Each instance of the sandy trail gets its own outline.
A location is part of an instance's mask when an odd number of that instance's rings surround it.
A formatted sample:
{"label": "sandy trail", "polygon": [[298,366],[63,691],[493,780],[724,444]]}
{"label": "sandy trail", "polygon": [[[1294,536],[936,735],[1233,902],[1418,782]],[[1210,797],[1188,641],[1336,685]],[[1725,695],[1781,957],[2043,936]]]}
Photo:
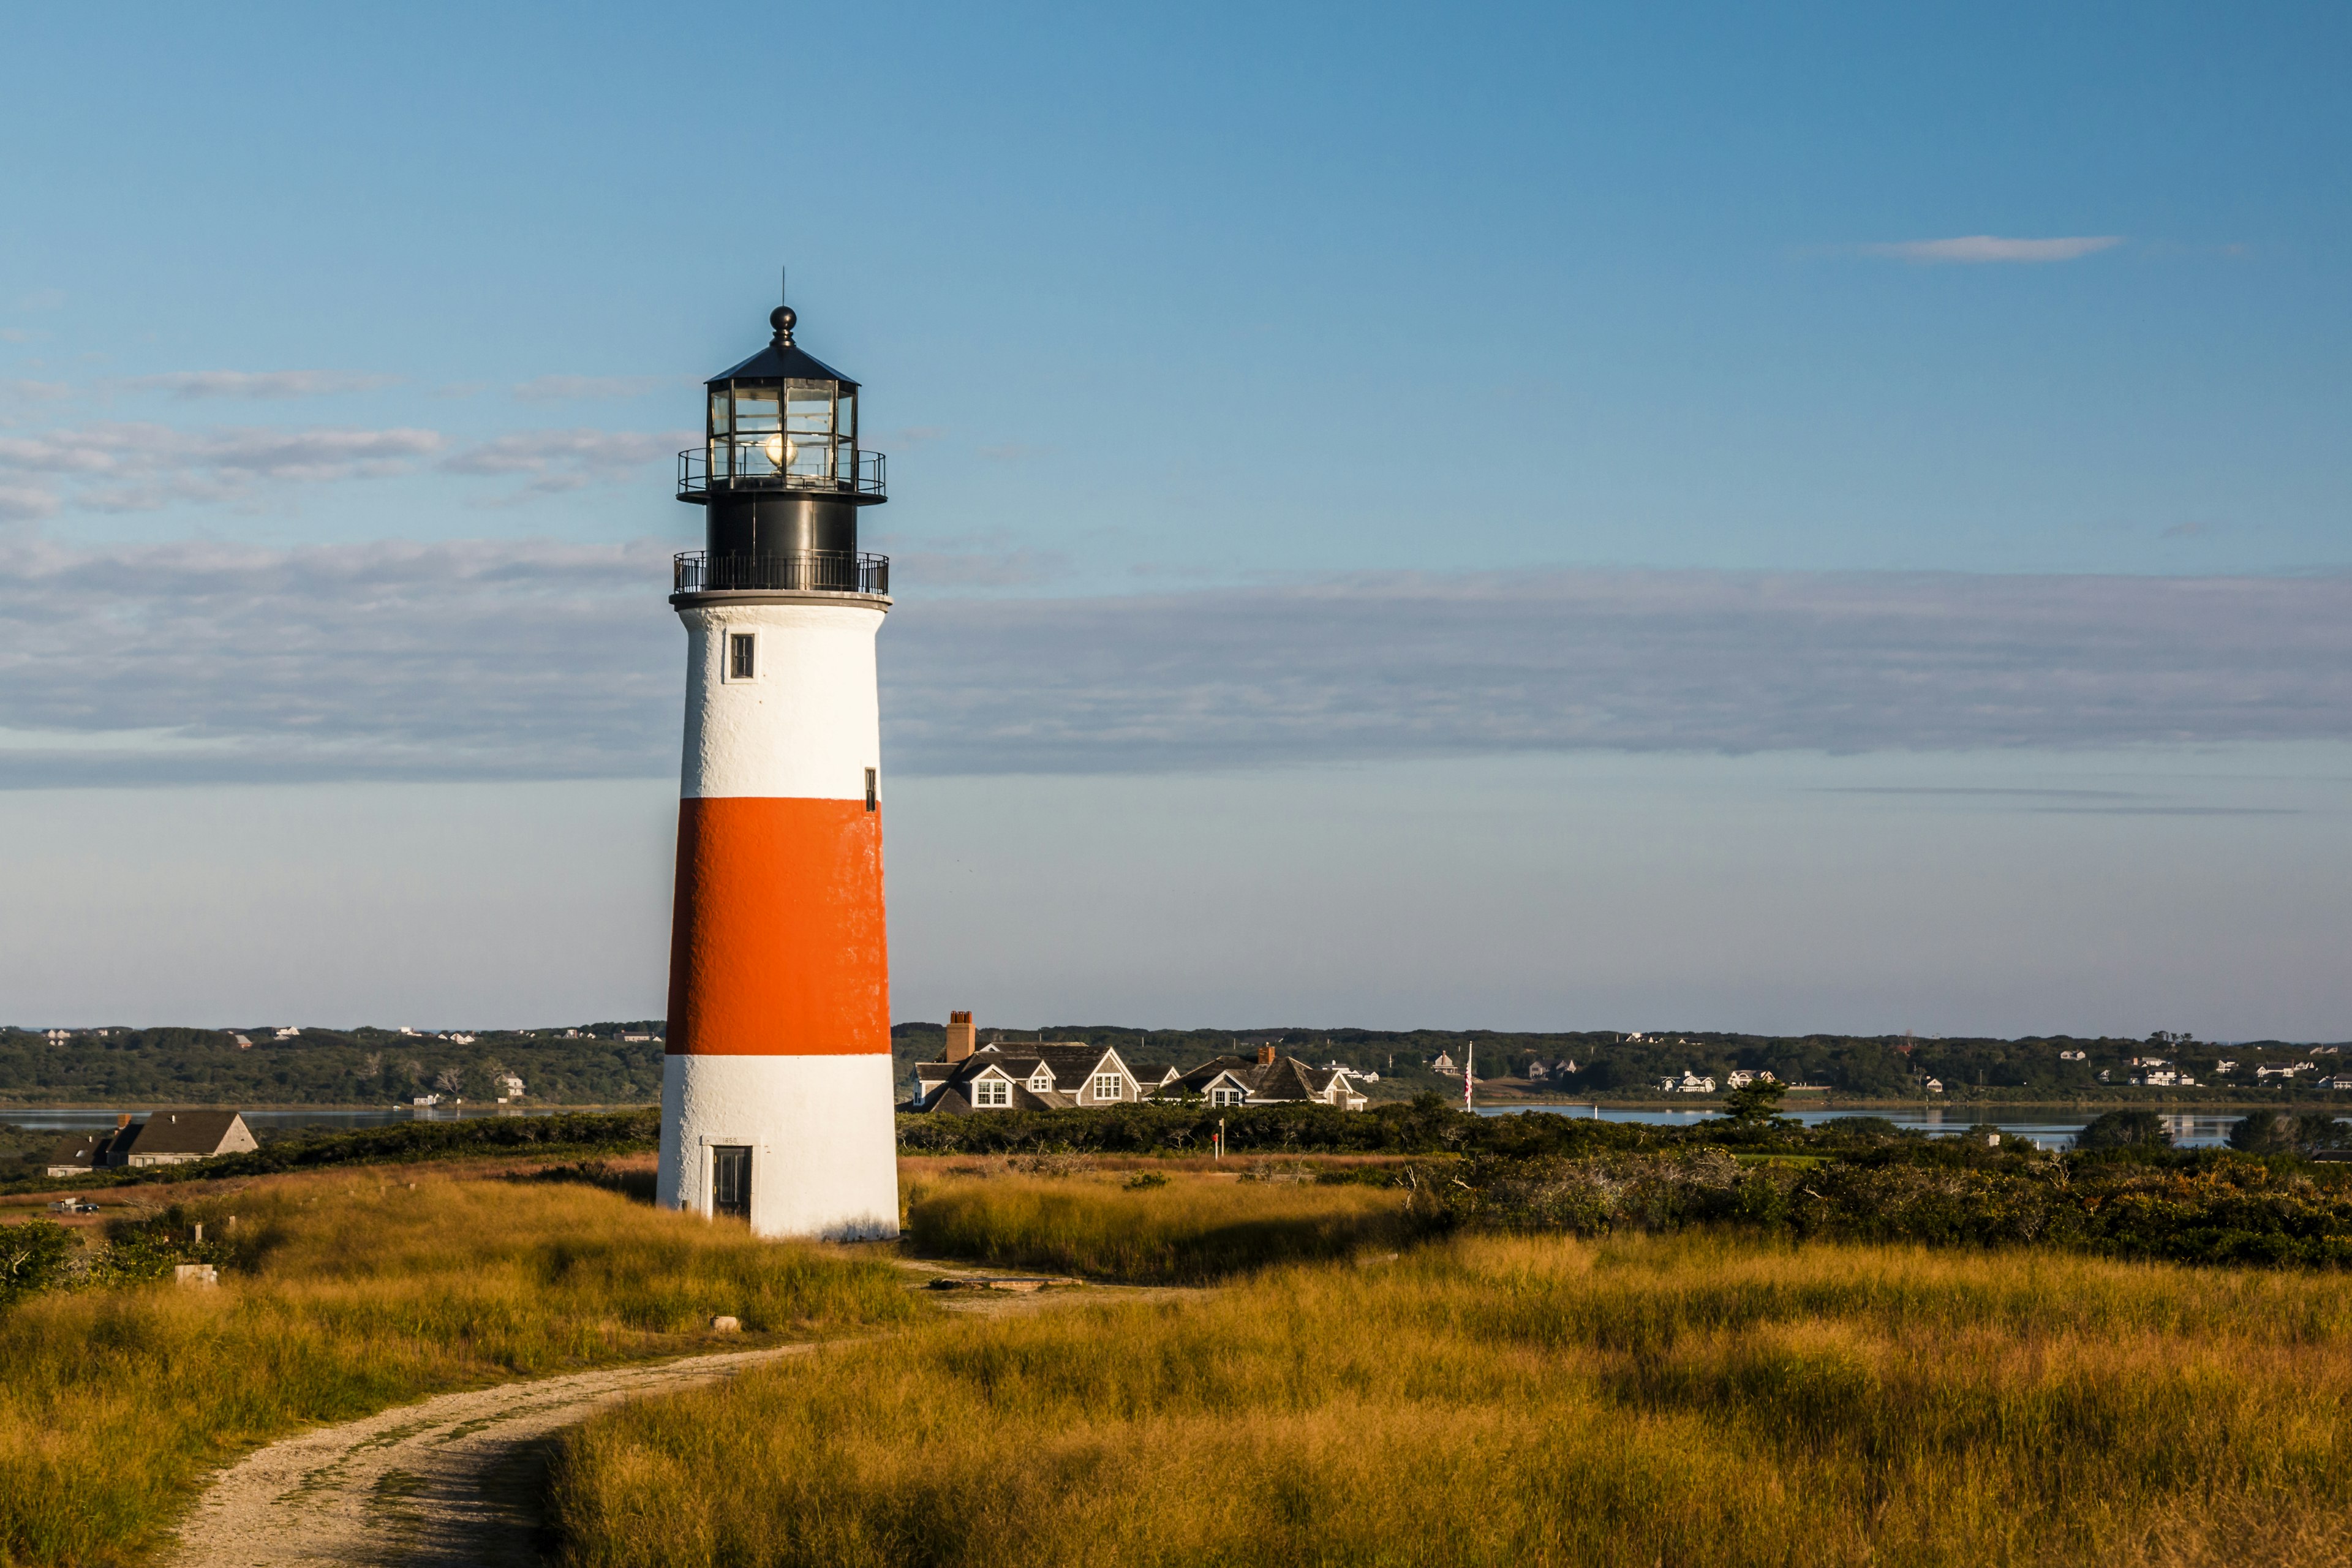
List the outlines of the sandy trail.
{"label": "sandy trail", "polygon": [[[216,1477],[178,1531],[179,1545],[166,1556],[173,1568],[293,1568],[297,1565],[394,1564],[421,1568],[539,1563],[545,1545],[541,1513],[549,1441],[555,1434],[613,1405],[710,1383],[777,1358],[821,1352],[823,1343],[797,1343],[604,1369],[444,1394],[337,1426],[303,1433],[259,1449]],[[953,1310],[992,1317],[1067,1300],[1168,1292],[1091,1287],[1024,1295],[986,1290],[942,1292],[942,1304]],[[942,1273],[972,1279],[1004,1271],[908,1265],[919,1286]]]}

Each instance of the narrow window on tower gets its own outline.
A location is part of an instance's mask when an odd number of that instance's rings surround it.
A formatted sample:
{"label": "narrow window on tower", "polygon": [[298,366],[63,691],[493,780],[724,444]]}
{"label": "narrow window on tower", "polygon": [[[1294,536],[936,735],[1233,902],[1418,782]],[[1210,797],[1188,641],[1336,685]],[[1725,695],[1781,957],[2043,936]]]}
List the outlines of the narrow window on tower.
{"label": "narrow window on tower", "polygon": [[749,680],[755,677],[755,634],[730,634],[728,639],[729,679],[733,680]]}
{"label": "narrow window on tower", "polygon": [[865,804],[866,811],[871,812],[877,810],[877,769],[868,767],[865,771]]}

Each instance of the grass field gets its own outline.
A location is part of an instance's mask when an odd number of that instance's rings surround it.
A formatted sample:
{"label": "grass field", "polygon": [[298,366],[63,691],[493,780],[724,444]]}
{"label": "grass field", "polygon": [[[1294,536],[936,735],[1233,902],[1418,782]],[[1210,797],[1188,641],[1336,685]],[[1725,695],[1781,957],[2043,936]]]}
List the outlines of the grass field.
{"label": "grass field", "polygon": [[[1394,1250],[1412,1234],[1400,1191],[1370,1185],[1320,1186],[1298,1180],[1251,1181],[1178,1167],[1172,1179],[1155,1183],[1156,1172],[1081,1170],[1061,1176],[908,1172],[902,1180],[909,1246],[916,1251],[1009,1267],[1052,1269],[1140,1283],[1200,1283],[1273,1264],[1346,1257],[1369,1247]],[[1308,1175],[1307,1162],[1289,1162],[1284,1176]]]}
{"label": "grass field", "polygon": [[[1072,1306],[1021,1321],[937,1323],[599,1417],[568,1441],[552,1497],[572,1568],[690,1564],[961,1565],[1498,1564],[2318,1564],[2352,1561],[2352,1306],[2334,1276],[2115,1262],[2051,1252],[1771,1244],[1692,1235],[1596,1242],[1553,1237],[1471,1237],[1356,1261],[1285,1267],[1190,1299]],[[968,1235],[1018,1237],[1063,1222],[1084,1233],[1169,1200],[1180,1188],[1047,1194],[1008,1181],[936,1196]],[[1320,1201],[1340,1224],[1360,1212],[1349,1188],[1230,1187],[1202,1228]]]}
{"label": "grass field", "polygon": [[309,1422],[347,1419],[441,1389],[709,1347],[709,1316],[735,1314],[753,1335],[810,1334],[853,1324],[904,1321],[918,1311],[891,1266],[751,1240],[746,1230],[656,1211],[611,1191],[569,1183],[523,1183],[437,1165],[276,1177],[194,1201],[163,1220],[174,1231],[203,1219],[230,1254],[221,1288],[203,1292],[163,1285],[45,1291],[0,1314],[0,1564],[82,1564],[123,1562],[152,1543],[189,1500],[202,1474],[255,1443]]}

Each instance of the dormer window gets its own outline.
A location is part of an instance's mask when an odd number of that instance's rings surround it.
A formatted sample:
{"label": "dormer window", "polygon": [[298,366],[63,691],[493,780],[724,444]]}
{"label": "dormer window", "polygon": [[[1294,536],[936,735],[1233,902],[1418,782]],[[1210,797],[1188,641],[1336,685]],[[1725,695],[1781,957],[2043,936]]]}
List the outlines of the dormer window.
{"label": "dormer window", "polygon": [[1228,1085],[1221,1085],[1211,1089],[1208,1098],[1212,1106],[1222,1107],[1241,1105],[1244,1098],[1244,1091],[1238,1088]]}
{"label": "dormer window", "polygon": [[1097,1100],[1118,1100],[1123,1099],[1123,1086],[1121,1077],[1116,1073],[1097,1074],[1093,1080],[1092,1097]]}
{"label": "dormer window", "polygon": [[1034,1092],[1043,1092],[1050,1090],[1053,1085],[1053,1081],[1049,1073],[1041,1071],[1033,1076],[1029,1081],[1029,1088]]}
{"label": "dormer window", "polygon": [[973,1085],[972,1103],[979,1108],[1009,1108],[1011,1104],[1011,1082],[1000,1078],[978,1079]]}

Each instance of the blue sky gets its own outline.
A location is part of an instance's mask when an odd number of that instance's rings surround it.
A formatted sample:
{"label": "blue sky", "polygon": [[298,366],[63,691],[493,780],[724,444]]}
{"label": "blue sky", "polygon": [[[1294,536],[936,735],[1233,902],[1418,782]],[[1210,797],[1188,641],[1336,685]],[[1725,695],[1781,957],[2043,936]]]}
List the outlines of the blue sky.
{"label": "blue sky", "polygon": [[[2347,644],[2347,42],[2340,6],[1076,9],[515,7],[52,11],[16,21],[0,82],[0,826],[21,862],[154,910],[167,952],[132,975],[75,957],[82,927],[52,919],[0,963],[0,1013],[39,1019],[404,1011],[411,1022],[656,1011],[677,638],[658,599],[662,552],[693,545],[699,514],[667,499],[697,382],[752,349],[785,260],[806,346],[866,382],[868,437],[890,453],[893,501],[869,521],[901,564],[884,658],[891,765],[907,782],[892,868],[901,1016],[977,1004],[1003,1021],[1252,1022],[2352,1032],[2333,965],[2281,966],[2233,865],[2351,867],[2341,784],[2352,775],[2352,644]],[[1127,944],[1041,923],[1034,949],[977,955],[941,937],[958,900],[910,848],[1011,834],[1003,780],[1030,778],[1087,845],[990,860],[991,889],[1028,908],[1174,836],[1213,886],[1250,887],[1263,861],[1210,802],[1274,788],[1366,825],[1243,906],[1260,951],[1400,834],[1452,836],[1359,896],[1395,909],[1453,909],[1508,874],[1475,847],[1496,820],[1555,845],[1606,821],[1610,855],[1560,860],[1561,891],[1433,970],[1507,953],[1526,983],[1465,994],[1412,965],[1428,933],[1366,928],[1294,989],[1139,923]],[[312,863],[385,869],[328,882],[285,861],[252,918],[445,924],[465,940],[413,964],[250,963],[149,850],[54,847],[58,823],[126,800],[185,828],[173,851],[238,879],[241,809],[341,826]],[[1976,865],[2068,827],[2066,925],[2108,931],[2073,981],[1982,945],[1988,923],[2060,936],[1945,883],[1951,800],[2003,803]],[[1947,914],[1871,974],[1799,943],[1758,979],[1637,891],[1664,877],[1738,929],[1906,898]],[[515,951],[466,836],[485,810],[621,921],[576,967]],[[1709,823],[1762,812],[1756,830],[1838,872],[1762,883],[1689,851]],[[2343,876],[2271,889],[2290,929],[2344,933]],[[1869,799],[1888,852],[1856,859],[1834,803]],[[1595,901],[1628,911],[1626,953],[1573,934]],[[1507,802],[1450,794],[1448,764],[1517,779]],[[2169,864],[2180,903],[2158,920],[2138,879]],[[473,952],[508,956],[497,985],[464,979]],[[451,813],[445,849],[402,833]]]}

